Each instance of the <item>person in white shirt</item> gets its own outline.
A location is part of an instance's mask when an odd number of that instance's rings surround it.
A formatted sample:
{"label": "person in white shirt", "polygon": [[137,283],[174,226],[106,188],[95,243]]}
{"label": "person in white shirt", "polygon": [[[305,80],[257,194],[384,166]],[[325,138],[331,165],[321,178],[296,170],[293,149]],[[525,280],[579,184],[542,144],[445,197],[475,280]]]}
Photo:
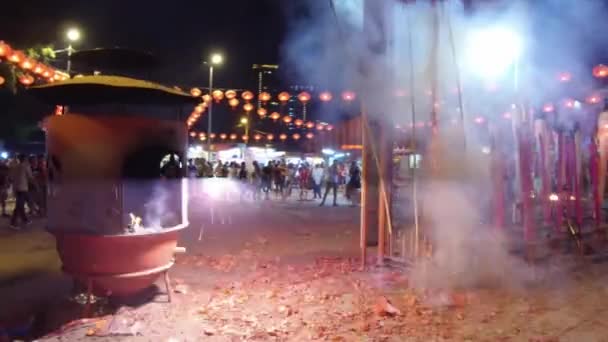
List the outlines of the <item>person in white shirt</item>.
{"label": "person in white shirt", "polygon": [[317,164],[313,170],[312,173],[313,183],[314,199],[318,198],[320,199],[322,198],[321,191],[321,186],[324,176],[325,172],[323,166],[322,168],[322,164]]}
{"label": "person in white shirt", "polygon": [[16,229],[20,229],[17,225],[17,219],[21,219],[23,223],[27,224],[30,222],[27,217],[25,211],[25,205],[28,200],[29,185],[33,180],[33,176],[31,168],[24,155],[22,154],[17,156],[18,161],[11,170],[11,178],[16,198],[15,208],[12,215],[11,222],[11,228]]}

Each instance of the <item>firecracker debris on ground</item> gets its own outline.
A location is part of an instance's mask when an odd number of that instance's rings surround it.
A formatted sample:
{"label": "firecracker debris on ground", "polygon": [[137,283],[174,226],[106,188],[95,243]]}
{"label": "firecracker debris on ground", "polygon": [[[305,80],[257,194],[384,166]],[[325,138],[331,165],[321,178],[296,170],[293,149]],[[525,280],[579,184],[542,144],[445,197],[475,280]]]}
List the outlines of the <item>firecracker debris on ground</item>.
{"label": "firecracker debris on ground", "polygon": [[[274,234],[269,230],[259,229],[245,234],[241,231],[231,231],[226,226],[204,232],[208,243],[204,248],[195,248],[196,239],[187,237],[184,241],[189,253],[177,256],[176,265],[171,271],[172,302],[168,303],[163,284],[159,280],[156,293],[140,303],[117,306],[99,301],[92,318],[71,320],[46,335],[40,341],[139,341],[466,341],[606,341],[608,334],[608,326],[601,319],[608,309],[603,301],[608,297],[604,263],[588,263],[575,269],[559,283],[541,283],[532,288],[506,289],[500,287],[467,289],[442,288],[426,289],[413,286],[406,266],[398,264],[376,267],[376,260],[370,258],[367,269],[361,271],[361,262],[357,257],[357,242],[356,226],[339,219],[347,214],[340,214],[322,225],[296,225],[290,215],[283,224],[290,223],[282,234]],[[214,248],[216,237],[231,236],[228,248]],[[299,251],[307,256],[294,258],[289,252]],[[315,246],[319,252],[304,251],[305,246]],[[60,304],[53,310],[63,310]],[[331,244],[340,246],[330,250]],[[285,239],[290,239],[287,248]]]}

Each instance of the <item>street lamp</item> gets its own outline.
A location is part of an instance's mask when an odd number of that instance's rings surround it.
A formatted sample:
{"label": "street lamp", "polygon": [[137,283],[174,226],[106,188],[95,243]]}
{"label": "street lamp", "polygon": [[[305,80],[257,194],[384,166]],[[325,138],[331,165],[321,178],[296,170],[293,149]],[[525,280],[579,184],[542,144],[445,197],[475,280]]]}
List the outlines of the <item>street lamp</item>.
{"label": "street lamp", "polygon": [[69,77],[71,69],[71,56],[74,51],[73,46],[72,48],[72,43],[75,43],[79,41],[81,37],[81,33],[79,29],[77,28],[69,28],[66,33],[66,37],[69,43],[67,50],[67,64],[66,71]]}
{"label": "street lamp", "polygon": [[[213,69],[214,65],[219,65],[223,63],[223,56],[218,53],[213,53],[210,57],[209,62],[205,62],[203,63],[209,66],[209,95],[211,96],[213,89]],[[213,101],[210,101],[208,107],[208,137],[212,132],[212,119],[213,105]],[[210,159],[211,147],[211,141],[208,139],[209,160]]]}
{"label": "street lamp", "polygon": [[523,47],[522,40],[516,32],[500,27],[496,27],[473,31],[468,34],[465,53],[466,61],[469,70],[486,79],[495,80],[504,76],[511,67],[515,67],[515,72],[517,72],[518,63],[522,53]]}

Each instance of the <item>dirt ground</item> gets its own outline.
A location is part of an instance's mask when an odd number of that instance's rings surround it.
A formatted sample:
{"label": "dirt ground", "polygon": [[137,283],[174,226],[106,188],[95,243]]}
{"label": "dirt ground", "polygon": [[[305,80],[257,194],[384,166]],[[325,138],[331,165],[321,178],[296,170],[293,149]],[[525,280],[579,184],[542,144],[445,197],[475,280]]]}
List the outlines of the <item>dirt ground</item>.
{"label": "dirt ground", "polygon": [[[98,317],[85,320],[75,320],[81,307],[65,300],[69,290],[69,280],[58,272],[59,266],[52,239],[37,226],[16,234],[0,228],[0,280],[0,300],[7,305],[0,306],[0,317],[16,317],[37,309],[35,326],[47,334],[39,341],[328,341],[608,341],[608,324],[602,319],[608,311],[608,280],[607,267],[600,258],[577,259],[569,257],[557,257],[548,265],[538,266],[538,281],[531,285],[459,289],[425,289],[412,287],[408,266],[395,264],[360,271],[358,255],[358,209],[345,205],[321,208],[314,202],[289,201],[241,205],[236,203],[226,207],[224,221],[216,214],[211,225],[209,210],[195,204],[191,209],[191,225],[181,236],[180,246],[186,247],[188,253],[177,256],[177,263],[171,271],[173,302],[168,304],[163,283],[157,281],[157,289],[142,300],[119,308],[114,305],[97,305]],[[18,265],[6,260],[22,260]],[[560,272],[551,272],[551,267],[558,268]]]}

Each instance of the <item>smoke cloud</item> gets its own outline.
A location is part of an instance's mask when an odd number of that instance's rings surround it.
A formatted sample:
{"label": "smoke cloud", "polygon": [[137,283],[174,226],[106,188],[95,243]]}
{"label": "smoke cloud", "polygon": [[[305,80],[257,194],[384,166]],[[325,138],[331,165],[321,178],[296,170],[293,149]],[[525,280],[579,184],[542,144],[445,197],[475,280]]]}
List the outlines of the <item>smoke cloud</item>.
{"label": "smoke cloud", "polygon": [[[558,0],[536,1],[503,1],[481,2],[472,13],[466,13],[460,1],[438,2],[439,11],[435,12],[428,1],[358,0],[310,1],[285,4],[285,14],[291,26],[282,50],[284,69],[295,70],[297,78],[323,89],[355,89],[372,118],[405,127],[428,123],[433,108],[437,109],[440,128],[440,141],[434,143],[442,146],[436,156],[443,160],[444,172],[437,178],[429,177],[422,191],[427,195],[422,201],[430,235],[435,243],[435,256],[429,264],[415,271],[418,281],[427,285],[470,286],[491,281],[505,283],[530,281],[531,270],[508,253],[504,237],[479,225],[481,213],[488,210],[484,203],[488,203],[489,183],[489,162],[480,152],[480,148],[489,144],[488,130],[479,128],[475,123],[478,117],[509,132],[511,123],[504,118],[516,117],[512,104],[517,103],[538,110],[546,102],[556,103],[562,121],[571,123],[587,115],[581,110],[565,110],[560,104],[565,97],[585,101],[594,85],[590,69],[601,50],[596,47],[606,45],[606,6],[599,0],[578,1]],[[506,29],[520,37],[521,52],[504,73],[491,79],[482,76],[466,57],[483,51],[471,51],[470,33],[490,27]],[[506,159],[516,159],[514,147],[502,147]],[[459,80],[462,85],[464,111],[460,110],[457,92]],[[573,76],[569,83],[559,82],[559,75],[566,72]],[[436,66],[433,61],[435,36],[438,40]],[[430,94],[435,83],[437,87],[435,104]],[[459,120],[464,120],[465,136],[459,130]],[[466,137],[467,150],[457,148]],[[500,50],[508,42],[496,42]],[[412,103],[415,108],[416,122],[413,122]]]}

